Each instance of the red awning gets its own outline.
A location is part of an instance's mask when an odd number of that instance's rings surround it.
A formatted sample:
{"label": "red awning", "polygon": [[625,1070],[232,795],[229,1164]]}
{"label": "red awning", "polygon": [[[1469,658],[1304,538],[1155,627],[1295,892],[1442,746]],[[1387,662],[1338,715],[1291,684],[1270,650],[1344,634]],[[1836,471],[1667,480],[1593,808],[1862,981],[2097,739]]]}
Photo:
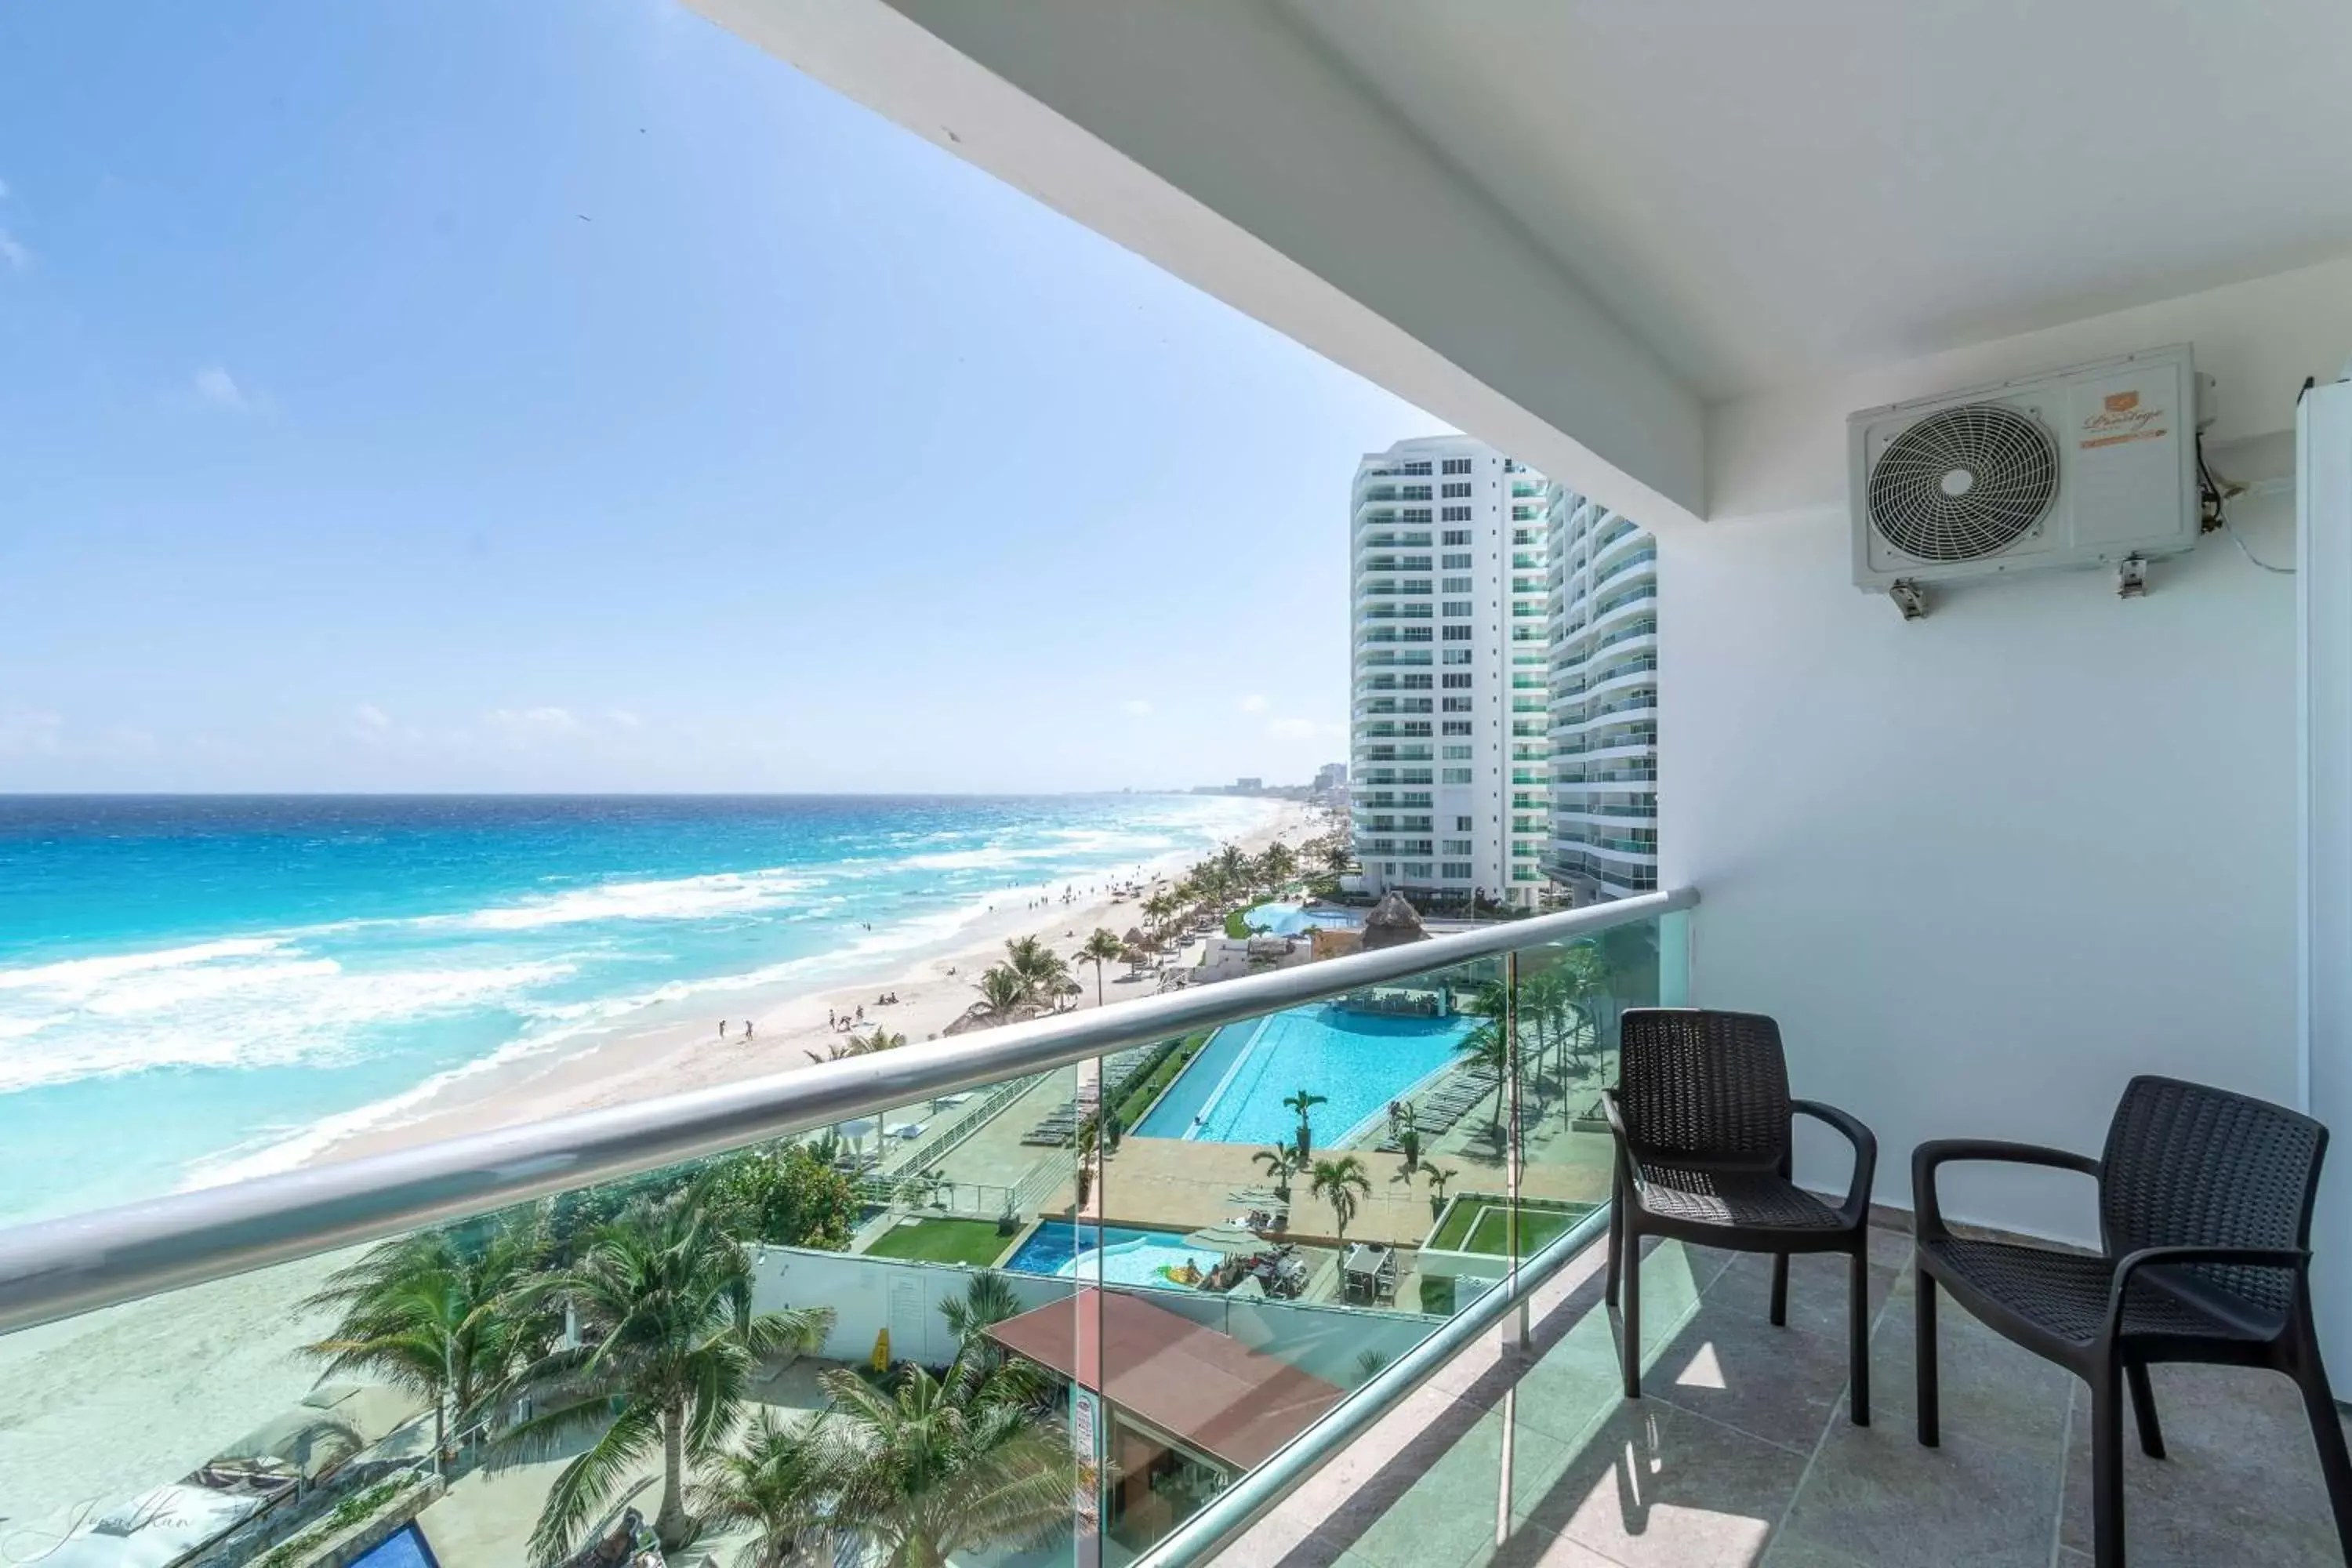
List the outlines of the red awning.
{"label": "red awning", "polygon": [[987,1331],[1005,1348],[1101,1394],[1120,1407],[1199,1452],[1241,1470],[1256,1466],[1339,1401],[1342,1389],[1138,1296],[1086,1289],[1070,1300],[1053,1303],[996,1324]]}

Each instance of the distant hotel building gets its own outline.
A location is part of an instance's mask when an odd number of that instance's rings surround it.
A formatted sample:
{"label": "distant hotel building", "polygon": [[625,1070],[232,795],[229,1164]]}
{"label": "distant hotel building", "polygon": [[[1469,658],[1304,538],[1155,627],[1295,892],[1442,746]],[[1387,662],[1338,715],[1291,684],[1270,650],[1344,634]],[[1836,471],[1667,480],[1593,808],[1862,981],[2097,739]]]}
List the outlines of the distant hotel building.
{"label": "distant hotel building", "polygon": [[1353,487],[1351,516],[1352,742],[1351,803],[1358,857],[1369,891],[1402,890],[1423,904],[1467,904],[1474,895],[1530,907],[1544,900],[1550,836],[1547,522],[1548,487],[1542,478],[1482,443],[1461,437],[1408,440],[1360,461]]}
{"label": "distant hotel building", "polygon": [[1656,887],[1655,549],[1649,534],[1629,521],[1466,437],[1405,441],[1360,461],[1351,495],[1353,815],[1356,850],[1367,891],[1401,890],[1421,903],[1445,908],[1478,896],[1515,904],[1587,903]]}
{"label": "distant hotel building", "polygon": [[1656,811],[1656,551],[1652,536],[1630,520],[1555,483],[1549,499],[1551,799],[1552,841],[1548,870],[1573,905],[1657,888]]}

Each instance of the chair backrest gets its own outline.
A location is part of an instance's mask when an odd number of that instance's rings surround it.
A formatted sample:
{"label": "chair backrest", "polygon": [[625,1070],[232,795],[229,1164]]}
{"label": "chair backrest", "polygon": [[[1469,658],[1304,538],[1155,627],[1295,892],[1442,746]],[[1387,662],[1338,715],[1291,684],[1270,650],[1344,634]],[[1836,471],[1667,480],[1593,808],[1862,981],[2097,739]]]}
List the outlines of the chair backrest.
{"label": "chair backrest", "polygon": [[1634,1008],[1622,1014],[1618,1103],[1629,1140],[1646,1153],[1681,1156],[1706,1163],[1776,1168],[1788,1155],[1790,1133],[1790,1094],[1785,1058],[1776,1021],[1766,1016],[1687,1008]]}
{"label": "chair backrest", "polygon": [[[2102,1236],[2111,1256],[2158,1245],[2306,1247],[2328,1130],[2315,1121],[2270,1102],[2210,1087],[2155,1076],[2140,1076],[2127,1085],[2112,1122],[2105,1151],[2100,1196]],[[2191,1271],[2200,1282],[2275,1312],[2285,1312],[2293,1303],[2294,1275],[2282,1269],[2200,1267]]]}

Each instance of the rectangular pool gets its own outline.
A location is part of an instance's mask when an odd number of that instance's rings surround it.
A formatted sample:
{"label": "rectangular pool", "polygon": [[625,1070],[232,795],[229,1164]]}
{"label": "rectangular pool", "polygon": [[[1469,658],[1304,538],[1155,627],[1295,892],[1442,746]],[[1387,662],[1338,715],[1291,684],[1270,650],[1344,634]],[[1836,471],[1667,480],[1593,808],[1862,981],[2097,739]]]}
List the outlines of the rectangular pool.
{"label": "rectangular pool", "polygon": [[412,1523],[353,1561],[351,1568],[437,1568],[437,1564],[416,1526]]}
{"label": "rectangular pool", "polygon": [[1328,1147],[1455,1058],[1461,1041],[1481,1020],[1467,1016],[1429,1018],[1353,1012],[1326,1002],[1221,1028],[1133,1131],[1143,1136],[1259,1144],[1286,1142],[1295,1134],[1297,1115],[1280,1102],[1302,1088],[1328,1099],[1311,1112],[1318,1144]]}

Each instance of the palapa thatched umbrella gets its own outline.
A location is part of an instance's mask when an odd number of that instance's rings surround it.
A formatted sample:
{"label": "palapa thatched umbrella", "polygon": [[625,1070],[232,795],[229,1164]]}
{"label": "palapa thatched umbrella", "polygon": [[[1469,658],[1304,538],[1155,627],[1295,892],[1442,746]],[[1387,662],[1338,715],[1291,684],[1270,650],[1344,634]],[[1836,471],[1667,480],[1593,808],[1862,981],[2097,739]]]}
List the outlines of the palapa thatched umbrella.
{"label": "palapa thatched umbrella", "polygon": [[1429,939],[1418,914],[1400,892],[1392,890],[1384,896],[1367,917],[1362,927],[1362,950],[1374,951]]}

